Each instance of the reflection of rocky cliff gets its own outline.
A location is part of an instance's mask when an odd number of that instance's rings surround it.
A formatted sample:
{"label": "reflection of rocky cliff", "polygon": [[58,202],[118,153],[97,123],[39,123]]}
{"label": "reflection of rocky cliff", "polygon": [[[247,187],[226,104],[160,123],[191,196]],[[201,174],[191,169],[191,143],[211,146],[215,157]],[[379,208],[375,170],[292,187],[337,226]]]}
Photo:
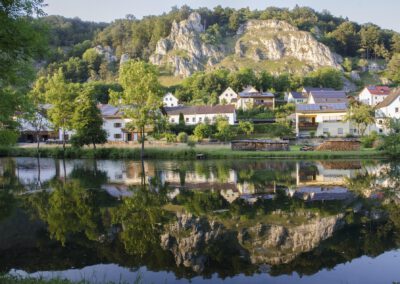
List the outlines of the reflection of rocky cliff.
{"label": "reflection of rocky cliff", "polygon": [[292,226],[288,225],[272,225],[260,223],[256,225],[243,228],[236,232],[236,228],[230,230],[220,223],[215,221],[209,221],[204,218],[197,218],[190,215],[184,215],[178,216],[177,221],[167,226],[166,231],[161,237],[161,246],[165,249],[170,250],[174,256],[177,266],[189,267],[198,272],[203,270],[206,262],[208,261],[207,248],[217,242],[225,245],[229,245],[231,249],[235,250],[242,258],[250,261],[254,264],[267,264],[274,265],[287,263],[296,258],[299,254],[313,250],[323,241],[331,237],[335,231],[344,227],[344,213],[332,216],[326,217],[315,217],[308,216],[312,219],[301,225]]}

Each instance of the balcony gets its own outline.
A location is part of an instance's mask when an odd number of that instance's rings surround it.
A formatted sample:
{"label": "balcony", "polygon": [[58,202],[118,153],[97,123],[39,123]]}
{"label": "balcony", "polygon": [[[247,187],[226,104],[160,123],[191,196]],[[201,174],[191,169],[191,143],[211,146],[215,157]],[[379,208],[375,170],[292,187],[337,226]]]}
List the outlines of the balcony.
{"label": "balcony", "polygon": [[298,124],[299,129],[302,130],[316,130],[318,127],[318,123],[314,122],[312,122],[300,121]]}

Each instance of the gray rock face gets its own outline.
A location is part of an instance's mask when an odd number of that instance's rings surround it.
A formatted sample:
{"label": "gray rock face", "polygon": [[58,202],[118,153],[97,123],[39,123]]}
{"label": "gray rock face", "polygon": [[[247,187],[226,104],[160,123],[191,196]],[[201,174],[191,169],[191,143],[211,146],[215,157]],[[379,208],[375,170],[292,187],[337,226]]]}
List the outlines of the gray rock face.
{"label": "gray rock face", "polygon": [[216,241],[221,240],[226,240],[233,241],[244,258],[249,260],[254,264],[277,264],[288,263],[301,253],[310,251],[316,248],[322,241],[332,237],[333,233],[343,227],[345,223],[343,219],[344,214],[340,214],[322,218],[317,217],[302,225],[296,226],[288,226],[261,224],[251,227],[241,229],[237,234],[232,235],[232,231],[228,230],[220,223],[202,218],[198,218],[184,214],[177,217],[177,221],[167,226],[165,232],[161,237],[161,248],[171,251],[178,266],[182,265],[193,269],[194,271],[199,272],[203,270],[208,257],[205,252],[206,247]]}
{"label": "gray rock face", "polygon": [[118,60],[116,56],[115,55],[114,51],[110,46],[106,46],[104,47],[100,45],[99,45],[94,48],[97,53],[104,56],[104,58],[107,62],[112,63],[110,62],[115,62]]}
{"label": "gray rock face", "polygon": [[121,65],[129,60],[130,58],[129,54],[125,53],[121,55],[120,61],[120,65]]}
{"label": "gray rock face", "polygon": [[322,218],[318,218],[300,226],[290,227],[286,227],[278,225],[269,225],[259,224],[254,227],[244,229],[239,233],[238,238],[241,244],[249,249],[250,258],[253,263],[266,263],[271,265],[278,264],[287,263],[293,260],[299,253],[310,251],[318,246],[320,242],[331,237],[336,230],[341,229],[344,225],[343,214]]}
{"label": "gray rock face", "polygon": [[204,43],[201,39],[201,35],[204,31],[199,13],[192,13],[187,20],[173,23],[170,35],[160,40],[157,44],[155,52],[151,55],[150,60],[153,64],[171,67],[174,75],[186,77],[197,71],[201,71],[211,68],[229,56],[231,61],[236,62],[236,59],[250,59],[256,62],[285,60],[289,59],[304,62],[308,68],[302,68],[307,71],[323,66],[328,66],[340,68],[341,57],[332,53],[329,48],[316,40],[311,33],[300,31],[295,27],[283,21],[273,20],[251,20],[240,26],[232,44],[225,44],[213,45]]}
{"label": "gray rock face", "polygon": [[212,65],[222,59],[223,54],[218,47],[206,44],[201,40],[200,35],[204,30],[204,29],[201,23],[201,16],[197,13],[192,13],[187,20],[182,21],[179,23],[173,22],[170,35],[166,38],[162,39],[157,43],[155,52],[150,58],[150,62],[156,65],[165,65],[173,67],[175,76],[181,75],[186,77],[197,71],[204,70],[206,65]]}

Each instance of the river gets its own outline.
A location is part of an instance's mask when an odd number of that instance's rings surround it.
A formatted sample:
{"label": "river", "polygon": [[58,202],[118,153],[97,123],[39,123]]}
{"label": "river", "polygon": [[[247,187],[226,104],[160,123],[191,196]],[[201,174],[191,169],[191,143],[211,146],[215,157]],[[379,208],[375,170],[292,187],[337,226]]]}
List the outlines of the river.
{"label": "river", "polygon": [[95,283],[203,283],[390,283],[400,282],[400,163],[375,160],[258,160],[146,161],[143,168],[139,161],[119,160],[68,160],[25,158],[0,158],[0,273],[47,279],[58,278]]}

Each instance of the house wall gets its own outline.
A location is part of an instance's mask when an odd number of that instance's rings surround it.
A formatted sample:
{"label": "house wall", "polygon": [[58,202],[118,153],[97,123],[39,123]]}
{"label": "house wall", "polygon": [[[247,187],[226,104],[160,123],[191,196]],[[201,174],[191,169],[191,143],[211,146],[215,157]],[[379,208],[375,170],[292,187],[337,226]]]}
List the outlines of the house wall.
{"label": "house wall", "polygon": [[272,109],[274,109],[274,98],[239,98],[237,103],[236,105],[236,109],[240,109],[245,110],[252,109],[252,108],[257,106],[264,105],[271,108]]}
{"label": "house wall", "polygon": [[387,96],[388,95],[381,95],[383,94],[376,95],[372,95],[367,88],[364,88],[362,92],[359,95],[359,101],[365,104],[367,104],[373,106],[374,106],[383,101]]}
{"label": "house wall", "polygon": [[[208,120],[211,123],[215,122],[217,118],[218,117],[223,116],[221,117],[226,117],[228,120],[230,125],[234,125],[234,124],[236,120],[236,113],[228,113],[224,114],[198,114],[184,115],[185,124],[188,125],[195,125],[199,123],[203,123]],[[179,122],[179,115],[168,115],[168,121],[173,124],[178,124]]]}
{"label": "house wall", "polygon": [[[345,137],[348,134],[356,134],[350,122],[344,122],[343,119],[346,114],[345,112],[339,112],[335,113],[314,113],[316,114],[309,113],[305,114],[297,113],[296,116],[296,136],[309,136],[310,132],[314,132],[316,136],[327,136],[327,132],[331,136]],[[306,116],[315,116],[315,122],[319,124],[316,129],[312,130],[301,130],[297,127],[300,117],[304,117]]]}
{"label": "house wall", "polygon": [[219,101],[221,105],[224,101],[225,102],[228,104],[232,104],[234,102],[231,100],[237,100],[238,96],[237,93],[230,89],[226,89],[219,97]]}
{"label": "house wall", "polygon": [[389,130],[387,127],[387,121],[391,118],[393,118],[400,119],[400,96],[394,100],[389,106],[381,108],[376,110],[375,115],[376,118],[375,129],[379,134],[388,134]]}
{"label": "house wall", "polygon": [[178,105],[178,99],[174,96],[172,94],[168,94],[163,97],[163,102],[164,106],[171,107],[179,106]]}

